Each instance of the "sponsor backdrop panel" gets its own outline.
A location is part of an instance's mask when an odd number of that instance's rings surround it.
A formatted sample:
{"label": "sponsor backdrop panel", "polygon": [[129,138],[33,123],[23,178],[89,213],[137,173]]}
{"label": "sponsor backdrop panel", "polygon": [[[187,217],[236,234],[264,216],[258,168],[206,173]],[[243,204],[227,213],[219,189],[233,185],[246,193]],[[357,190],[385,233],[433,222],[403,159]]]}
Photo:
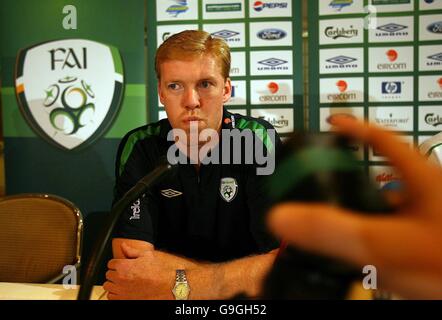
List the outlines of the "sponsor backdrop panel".
{"label": "sponsor backdrop panel", "polygon": [[[331,130],[326,118],[333,114],[342,113],[372,121],[391,130],[398,132],[410,145],[422,143],[423,138],[439,132],[442,126],[442,71],[442,1],[416,0],[317,0],[309,2],[308,14],[309,28],[309,128],[313,131],[325,132]],[[398,178],[389,167],[384,165],[387,160],[371,148],[364,147],[363,162],[366,166],[368,172],[374,173],[375,181],[381,186]],[[373,170],[368,170],[369,166],[374,166]]]}
{"label": "sponsor backdrop panel", "polygon": [[[297,129],[303,128],[304,117],[303,102],[302,21],[302,0],[270,0],[266,1],[240,0],[227,1],[217,0],[184,1],[168,0],[147,1],[146,13],[147,21],[148,41],[153,42],[158,46],[170,35],[185,29],[194,29],[205,30],[215,37],[225,40],[230,47],[232,60],[230,74],[233,87],[231,100],[226,104],[230,111],[254,116],[265,119],[274,125],[283,136]],[[164,108],[159,102],[156,87],[148,92],[148,101],[151,119],[155,120],[166,116]],[[156,83],[156,76],[153,68],[148,67],[148,75],[149,83]],[[154,60],[156,46],[149,46],[148,51],[148,61]]]}
{"label": "sponsor backdrop panel", "polygon": [[103,0],[88,2],[75,0],[71,1],[40,1],[8,0],[2,2],[0,14],[0,46],[2,115],[5,150],[6,193],[39,192],[56,194],[67,198],[79,206],[85,215],[93,211],[109,211],[113,193],[115,157],[120,138],[130,130],[147,122],[144,62],[144,27],[143,0],[127,1],[119,0],[110,2]]}

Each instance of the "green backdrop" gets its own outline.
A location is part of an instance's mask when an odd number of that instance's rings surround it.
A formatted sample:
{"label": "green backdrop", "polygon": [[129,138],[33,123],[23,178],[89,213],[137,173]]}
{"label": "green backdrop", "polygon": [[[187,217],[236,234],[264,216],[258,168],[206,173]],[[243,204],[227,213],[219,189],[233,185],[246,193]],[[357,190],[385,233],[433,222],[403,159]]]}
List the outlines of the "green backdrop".
{"label": "green backdrop", "polygon": [[[144,0],[116,0],[112,1],[102,0],[87,1],[83,0],[58,1],[50,0],[7,0],[0,3],[0,41],[1,89],[3,128],[5,151],[6,192],[8,195],[26,192],[37,192],[50,193],[65,197],[76,204],[85,215],[95,211],[109,211],[113,190],[115,156],[120,139],[128,130],[147,123],[144,54]],[[66,151],[56,147],[44,140],[32,130],[20,112],[15,94],[14,79],[14,68],[19,50],[44,42],[71,38],[80,39],[87,39],[115,47],[121,54],[124,72],[124,92],[119,112],[109,128],[94,143],[78,151]],[[62,9],[67,5],[74,5],[77,11],[77,30],[65,30],[62,23],[65,16]]]}

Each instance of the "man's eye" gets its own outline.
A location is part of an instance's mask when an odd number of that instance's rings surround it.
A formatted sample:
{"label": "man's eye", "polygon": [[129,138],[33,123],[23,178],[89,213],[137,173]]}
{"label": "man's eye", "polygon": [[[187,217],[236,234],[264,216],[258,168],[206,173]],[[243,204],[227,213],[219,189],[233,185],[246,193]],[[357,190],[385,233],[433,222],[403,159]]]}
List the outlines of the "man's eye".
{"label": "man's eye", "polygon": [[170,83],[172,84],[168,84],[168,88],[173,90],[177,90],[181,87],[176,83]]}
{"label": "man's eye", "polygon": [[202,88],[209,88],[211,85],[212,84],[208,81],[202,81],[200,85]]}

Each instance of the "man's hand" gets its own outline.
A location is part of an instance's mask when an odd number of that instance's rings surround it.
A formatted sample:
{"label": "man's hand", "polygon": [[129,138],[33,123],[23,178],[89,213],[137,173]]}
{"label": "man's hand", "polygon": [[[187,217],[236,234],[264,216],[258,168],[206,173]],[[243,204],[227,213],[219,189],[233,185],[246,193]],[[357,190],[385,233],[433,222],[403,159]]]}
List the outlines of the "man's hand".
{"label": "man's hand", "polygon": [[108,293],[108,299],[174,299],[172,291],[175,284],[176,269],[184,269],[191,289],[190,299],[228,299],[240,293],[257,298],[263,280],[270,269],[277,254],[277,249],[265,254],[246,257],[223,263],[213,263],[197,261],[160,251],[152,250],[150,246],[140,246],[136,243],[137,248],[133,248],[123,241],[117,242],[113,241],[113,245],[120,244],[121,250],[116,250],[123,254],[124,259],[114,259],[108,262],[109,270],[106,275],[107,280],[103,286]]}
{"label": "man's hand", "polygon": [[442,170],[426,161],[422,156],[406,147],[391,133],[377,127],[337,116],[332,122],[341,133],[368,143],[388,157],[402,175],[405,187],[404,200],[397,212],[391,215],[367,215],[324,204],[285,203],[274,208],[269,215],[269,226],[276,234],[295,246],[330,256],[334,256],[361,266],[374,265],[378,271],[378,282],[383,289],[389,290],[406,298],[442,298],[442,211],[441,206],[442,184]]}
{"label": "man's hand", "polygon": [[113,259],[109,261],[106,276],[107,280],[102,287],[108,292],[108,300],[127,299],[175,299],[171,291],[175,282],[175,273],[177,266],[172,265],[167,258],[165,254],[159,251],[134,249],[123,242],[121,245],[121,249],[126,259]]}

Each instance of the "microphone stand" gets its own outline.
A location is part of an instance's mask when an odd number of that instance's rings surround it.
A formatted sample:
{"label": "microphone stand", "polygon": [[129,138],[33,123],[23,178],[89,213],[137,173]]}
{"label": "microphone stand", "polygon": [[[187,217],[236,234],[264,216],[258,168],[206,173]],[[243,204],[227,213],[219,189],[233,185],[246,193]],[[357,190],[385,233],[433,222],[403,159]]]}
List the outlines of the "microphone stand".
{"label": "microphone stand", "polygon": [[106,224],[101,233],[100,236],[95,243],[93,251],[91,251],[97,254],[92,254],[86,266],[86,271],[83,283],[80,287],[77,300],[89,300],[93,286],[97,279],[98,267],[103,262],[105,250],[116,223],[122,212],[126,209],[148,189],[168,172],[172,167],[170,164],[166,163],[160,165],[144,177],[138,181],[136,185],[129,190],[125,194],[112,208]]}

